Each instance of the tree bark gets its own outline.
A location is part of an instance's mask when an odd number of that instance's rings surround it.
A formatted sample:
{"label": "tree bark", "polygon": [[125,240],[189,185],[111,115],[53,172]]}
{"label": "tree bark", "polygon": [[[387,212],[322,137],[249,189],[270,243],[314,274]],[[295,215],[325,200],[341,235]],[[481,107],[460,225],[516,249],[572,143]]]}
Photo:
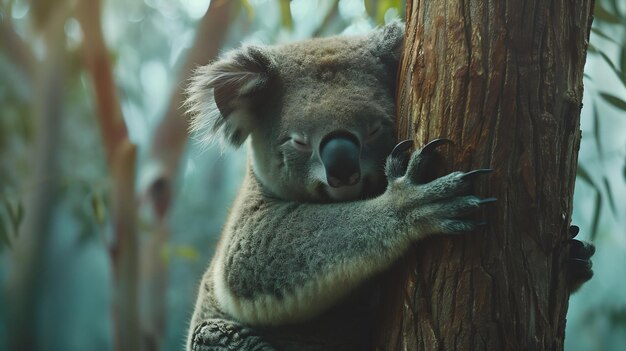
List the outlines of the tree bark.
{"label": "tree bark", "polygon": [[418,147],[435,138],[449,138],[456,144],[441,151],[446,162],[445,171],[494,168],[493,175],[476,180],[475,193],[484,197],[498,197],[497,203],[484,209],[479,216],[489,221],[487,227],[459,237],[434,238],[419,245],[391,271],[375,347],[384,350],[528,350],[563,349],[565,322],[569,294],[565,281],[567,250],[563,243],[568,237],[578,151],[580,140],[579,120],[583,90],[582,80],[594,0],[574,1],[515,0],[503,1],[468,0],[464,1],[407,1],[407,32],[398,88],[398,139],[414,138]]}

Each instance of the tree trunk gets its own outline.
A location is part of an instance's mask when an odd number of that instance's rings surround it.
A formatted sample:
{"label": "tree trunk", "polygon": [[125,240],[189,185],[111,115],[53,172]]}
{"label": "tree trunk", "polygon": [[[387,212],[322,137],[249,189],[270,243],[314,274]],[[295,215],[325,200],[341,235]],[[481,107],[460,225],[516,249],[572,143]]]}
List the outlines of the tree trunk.
{"label": "tree trunk", "polygon": [[497,197],[499,202],[485,208],[480,216],[488,221],[486,228],[460,237],[435,238],[419,245],[391,271],[376,343],[377,350],[496,350],[513,349],[528,350],[563,349],[565,321],[569,298],[565,278],[567,250],[563,243],[568,237],[578,149],[580,140],[579,119],[583,91],[582,77],[594,1],[532,0],[500,1],[469,0],[465,1],[407,1],[407,33],[398,89],[398,139],[414,138],[418,147],[435,138],[449,138],[456,144],[441,151],[447,164],[444,171],[494,168],[493,174],[476,180],[475,193],[483,197]]}

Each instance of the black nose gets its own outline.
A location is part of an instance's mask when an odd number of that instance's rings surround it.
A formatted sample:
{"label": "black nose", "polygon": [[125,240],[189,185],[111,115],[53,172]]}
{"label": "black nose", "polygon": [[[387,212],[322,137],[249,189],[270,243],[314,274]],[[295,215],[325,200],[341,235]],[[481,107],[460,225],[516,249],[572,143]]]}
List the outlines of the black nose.
{"label": "black nose", "polygon": [[338,187],[357,184],[360,179],[360,145],[357,137],[348,132],[337,132],[328,135],[323,139],[320,145],[320,156],[325,168],[328,184],[332,187]]}

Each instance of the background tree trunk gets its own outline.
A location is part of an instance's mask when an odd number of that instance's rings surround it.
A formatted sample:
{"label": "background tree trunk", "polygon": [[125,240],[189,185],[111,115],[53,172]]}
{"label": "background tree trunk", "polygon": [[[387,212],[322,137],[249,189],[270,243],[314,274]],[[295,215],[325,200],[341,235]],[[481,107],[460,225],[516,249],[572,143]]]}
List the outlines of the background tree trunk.
{"label": "background tree trunk", "polygon": [[443,350],[563,349],[568,296],[565,279],[566,248],[563,241],[568,238],[577,156],[580,139],[579,120],[583,90],[582,79],[594,1],[534,0],[496,1],[409,1],[407,5],[407,33],[404,56],[401,64],[398,95],[398,139],[414,138],[418,147],[435,138],[449,138],[456,144],[443,150],[447,171],[490,167],[495,170],[492,175],[476,180],[476,194],[498,197],[496,205],[484,209],[482,215],[489,223],[486,228],[461,237],[433,239],[418,246],[392,270],[376,343],[378,349]]}

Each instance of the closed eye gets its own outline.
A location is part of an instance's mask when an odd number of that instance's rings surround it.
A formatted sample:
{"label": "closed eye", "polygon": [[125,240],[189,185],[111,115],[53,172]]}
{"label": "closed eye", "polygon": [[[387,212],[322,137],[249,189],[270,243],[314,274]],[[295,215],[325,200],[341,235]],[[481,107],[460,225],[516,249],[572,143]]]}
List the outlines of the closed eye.
{"label": "closed eye", "polygon": [[292,137],[290,141],[291,141],[291,144],[296,150],[304,152],[310,152],[311,150],[311,146],[303,139],[301,139],[297,137]]}
{"label": "closed eye", "polygon": [[379,135],[382,130],[382,125],[378,124],[368,133],[367,139],[370,140],[375,138]]}

